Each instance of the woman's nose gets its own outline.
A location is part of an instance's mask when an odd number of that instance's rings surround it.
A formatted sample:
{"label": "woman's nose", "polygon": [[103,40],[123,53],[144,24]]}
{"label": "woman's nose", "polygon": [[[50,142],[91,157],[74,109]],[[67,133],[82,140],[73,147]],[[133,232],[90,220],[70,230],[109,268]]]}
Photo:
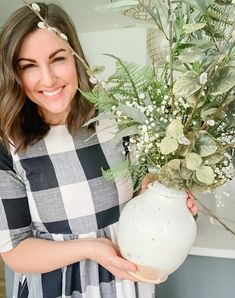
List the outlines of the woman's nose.
{"label": "woman's nose", "polygon": [[50,66],[46,66],[46,67],[41,68],[41,83],[43,87],[51,87],[55,84],[56,78],[55,74],[53,70]]}

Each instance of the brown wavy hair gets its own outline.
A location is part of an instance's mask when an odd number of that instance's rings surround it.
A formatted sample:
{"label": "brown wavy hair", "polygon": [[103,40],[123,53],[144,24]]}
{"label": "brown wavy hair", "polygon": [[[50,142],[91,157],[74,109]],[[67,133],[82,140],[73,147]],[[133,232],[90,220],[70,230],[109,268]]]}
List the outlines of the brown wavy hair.
{"label": "brown wavy hair", "polygon": [[[28,99],[23,88],[17,72],[17,64],[18,54],[24,37],[38,28],[39,17],[28,7],[24,6],[13,13],[8,19],[0,32],[0,136],[5,145],[9,150],[9,143],[13,142],[17,152],[26,150],[28,146],[37,142],[49,131],[50,127],[39,114],[37,105]],[[57,5],[52,3],[48,4],[37,2],[40,7],[40,14],[50,26],[56,28],[67,36],[70,45],[77,54],[84,59],[83,52],[73,23],[69,16],[62,8]],[[70,133],[74,135],[79,128],[94,115],[94,107],[77,91],[74,99],[71,105],[71,109],[66,121],[66,124]],[[79,60],[75,58],[76,67],[79,80],[78,86],[81,90],[86,91],[90,90],[90,85],[88,76],[85,67]]]}

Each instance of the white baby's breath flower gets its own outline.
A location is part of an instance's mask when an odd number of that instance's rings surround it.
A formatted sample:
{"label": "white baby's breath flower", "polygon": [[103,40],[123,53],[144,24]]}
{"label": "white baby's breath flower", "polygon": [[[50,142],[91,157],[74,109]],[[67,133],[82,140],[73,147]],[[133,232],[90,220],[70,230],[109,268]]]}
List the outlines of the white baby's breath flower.
{"label": "white baby's breath flower", "polygon": [[147,126],[146,125],[142,125],[142,131],[145,132],[147,131]]}
{"label": "white baby's breath flower", "polygon": [[68,40],[67,36],[63,33],[58,34],[60,35],[60,37],[67,41]]}
{"label": "white baby's breath flower", "polygon": [[200,84],[203,85],[207,83],[207,80],[208,76],[206,72],[203,72],[200,76],[199,81],[200,79]]}
{"label": "white baby's breath flower", "polygon": [[177,139],[178,143],[184,145],[190,145],[190,140],[183,135],[181,137],[180,135]]}
{"label": "white baby's breath flower", "polygon": [[206,121],[207,125],[212,126],[213,126],[215,125],[215,121],[212,119]]}
{"label": "white baby's breath flower", "polygon": [[41,29],[45,29],[46,27],[45,23],[43,22],[38,22],[37,26]]}
{"label": "white baby's breath flower", "polygon": [[140,93],[139,96],[140,99],[144,99],[146,97],[144,93]]}
{"label": "white baby's breath flower", "polygon": [[94,77],[90,77],[89,80],[92,84],[96,84],[97,83],[97,79]]}
{"label": "white baby's breath flower", "polygon": [[31,6],[34,11],[39,12],[40,12],[40,6],[38,4],[34,3],[33,2]]}
{"label": "white baby's breath flower", "polygon": [[53,33],[57,33],[57,29],[53,27],[48,27],[47,31],[48,29],[48,31]]}
{"label": "white baby's breath flower", "polygon": [[122,114],[122,112],[118,110],[116,113],[117,116],[121,116]]}

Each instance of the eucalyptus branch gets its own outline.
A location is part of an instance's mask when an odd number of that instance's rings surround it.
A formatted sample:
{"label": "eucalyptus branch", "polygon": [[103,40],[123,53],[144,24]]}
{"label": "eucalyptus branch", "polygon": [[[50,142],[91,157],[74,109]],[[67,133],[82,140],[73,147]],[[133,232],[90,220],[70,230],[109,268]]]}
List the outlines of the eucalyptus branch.
{"label": "eucalyptus branch", "polygon": [[[220,106],[216,111],[210,118],[211,119],[216,120],[217,117],[221,115],[221,111],[222,113],[226,107],[232,102],[234,101],[234,98],[233,98],[228,101],[227,102],[228,97],[230,94],[231,90],[229,90],[226,94],[224,98],[220,104]],[[203,130],[204,129],[208,126],[206,122],[204,122],[204,123],[199,129],[199,130]]]}
{"label": "eucalyptus branch", "polygon": [[[228,56],[231,51],[229,50],[227,51],[227,55],[223,55],[224,51],[226,50],[227,46],[233,35],[233,33],[235,29],[235,22],[233,22],[233,25],[223,45],[219,50],[219,52],[217,56],[217,59],[208,67],[206,71],[208,74],[208,80],[212,74],[215,70],[215,69],[218,65],[218,64],[222,63],[223,60]],[[231,43],[230,49],[234,48],[233,47],[233,43]]]}
{"label": "eucalyptus branch", "polygon": [[224,145],[224,149],[235,148],[235,142],[233,143]]}
{"label": "eucalyptus branch", "polygon": [[201,202],[199,199],[195,198],[195,199],[200,206],[206,211],[208,215],[212,217],[217,221],[228,231],[233,235],[235,236],[235,231],[234,231],[231,229],[225,224],[215,215],[212,213],[210,209],[209,209],[202,203]]}
{"label": "eucalyptus branch", "polygon": [[212,34],[211,37],[214,44],[217,50],[219,50],[219,48],[217,44],[214,36],[213,29],[211,27],[210,21],[208,16],[206,16],[207,25],[208,25],[210,31],[211,29]]}
{"label": "eucalyptus branch", "polygon": [[[156,14],[155,15],[149,6],[144,4],[145,3],[140,2],[140,0],[139,1],[139,5],[143,7],[147,13],[151,16],[152,20],[154,21],[158,28],[164,35],[167,40],[169,39],[162,25],[159,13],[158,14],[158,10]],[[157,13],[157,18],[156,16]]]}
{"label": "eucalyptus branch", "polygon": [[189,128],[192,122],[193,117],[198,105],[201,100],[201,98],[203,94],[205,85],[203,84],[200,90],[199,96],[198,97],[194,104],[194,105],[188,118],[185,124],[184,131],[185,134],[187,134]]}

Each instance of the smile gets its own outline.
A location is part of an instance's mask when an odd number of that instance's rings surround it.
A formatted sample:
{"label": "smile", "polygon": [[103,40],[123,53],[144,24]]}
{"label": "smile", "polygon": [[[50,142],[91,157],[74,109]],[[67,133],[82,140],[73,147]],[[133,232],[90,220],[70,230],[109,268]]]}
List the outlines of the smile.
{"label": "smile", "polygon": [[50,92],[46,91],[42,91],[43,94],[47,96],[53,96],[57,95],[61,92],[63,88],[62,87],[54,91]]}

